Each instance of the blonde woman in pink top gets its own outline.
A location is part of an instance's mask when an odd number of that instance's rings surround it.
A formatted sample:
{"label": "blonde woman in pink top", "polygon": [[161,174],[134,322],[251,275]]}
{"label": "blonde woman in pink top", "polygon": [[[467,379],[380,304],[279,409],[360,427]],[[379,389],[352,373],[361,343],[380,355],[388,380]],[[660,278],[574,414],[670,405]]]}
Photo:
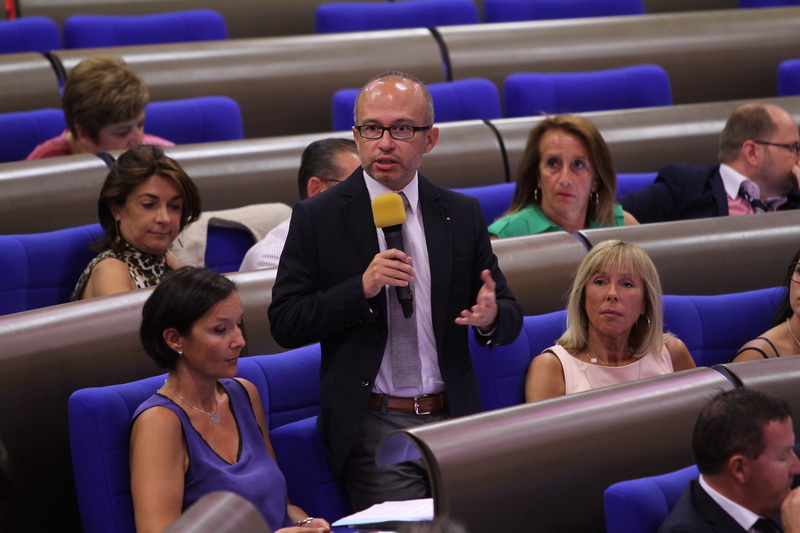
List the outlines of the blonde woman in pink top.
{"label": "blonde woman in pink top", "polygon": [[657,270],[648,255],[637,245],[618,240],[609,240],[596,245],[580,264],[571,289],[567,309],[567,329],[555,346],[548,348],[531,361],[526,380],[526,401],[531,402],[599,388],[696,367],[684,343],[673,335],[663,332],[663,316],[661,302],[661,286]]}

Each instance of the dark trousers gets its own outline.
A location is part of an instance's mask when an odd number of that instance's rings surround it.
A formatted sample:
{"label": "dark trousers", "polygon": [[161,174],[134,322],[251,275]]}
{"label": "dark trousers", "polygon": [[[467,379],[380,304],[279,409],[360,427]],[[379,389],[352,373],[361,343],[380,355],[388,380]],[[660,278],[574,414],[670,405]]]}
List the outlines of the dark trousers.
{"label": "dark trousers", "polygon": [[383,411],[368,409],[364,421],[344,467],[343,480],[347,489],[353,512],[363,510],[377,503],[430,497],[431,493],[426,469],[421,459],[380,467],[375,464],[375,457],[378,446],[385,435],[395,430],[413,427],[450,418],[447,410],[425,415],[391,411]]}

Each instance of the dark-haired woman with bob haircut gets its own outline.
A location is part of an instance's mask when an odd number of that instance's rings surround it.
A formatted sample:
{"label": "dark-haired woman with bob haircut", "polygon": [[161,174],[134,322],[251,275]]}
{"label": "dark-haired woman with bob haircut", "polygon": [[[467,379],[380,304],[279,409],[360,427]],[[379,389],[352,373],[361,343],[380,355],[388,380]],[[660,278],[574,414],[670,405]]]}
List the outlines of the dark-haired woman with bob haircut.
{"label": "dark-haired woman with bob haircut", "polygon": [[180,265],[170,248],[173,242],[184,228],[199,217],[201,212],[201,200],[195,184],[176,161],[166,156],[160,146],[142,145],[125,152],[116,160],[103,184],[98,201],[98,216],[105,235],[94,247],[99,252],[82,273],[70,300],[79,300],[156,285],[165,274]]}
{"label": "dark-haired woman with bob haircut", "polygon": [[243,309],[235,284],[223,275],[205,268],[183,267],[168,275],[156,288],[143,307],[140,337],[145,352],[160,366],[169,372],[162,387],[134,412],[130,441],[131,488],[137,533],[161,532],[179,517],[183,511],[207,493],[220,490],[231,491],[249,500],[260,510],[271,530],[280,533],[330,532],[330,525],[323,519],[311,517],[288,502],[286,482],[276,462],[268,434],[263,407],[256,387],[246,380],[237,377],[238,359],[245,344],[241,327]]}

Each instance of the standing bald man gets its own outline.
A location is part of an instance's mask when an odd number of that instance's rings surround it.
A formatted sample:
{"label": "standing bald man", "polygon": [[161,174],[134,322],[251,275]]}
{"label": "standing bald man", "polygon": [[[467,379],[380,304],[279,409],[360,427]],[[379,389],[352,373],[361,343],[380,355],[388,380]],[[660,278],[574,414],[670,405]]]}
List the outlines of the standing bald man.
{"label": "standing bald man", "polygon": [[[403,72],[386,72],[370,80],[361,90],[356,101],[354,135],[362,165],[343,183],[324,194],[296,204],[275,284],[269,314],[273,337],[283,346],[292,348],[319,341],[322,349],[320,429],[326,442],[332,472],[344,478],[354,512],[382,501],[430,497],[427,475],[420,460],[379,468],[374,462],[378,442],[391,431],[478,412],[482,408],[468,346],[468,334],[474,334],[483,345],[511,343],[521,331],[522,312],[509,290],[492,249],[478,201],[433,184],[417,172],[424,155],[434,149],[440,132],[433,124],[433,105],[429,92],[417,78]],[[405,252],[386,246],[384,235],[374,224],[371,203],[376,196],[389,192],[402,192],[406,199]],[[395,326],[398,315],[389,316],[396,296],[395,287],[413,287],[412,333]],[[412,384],[394,380],[399,359],[412,354]]]}

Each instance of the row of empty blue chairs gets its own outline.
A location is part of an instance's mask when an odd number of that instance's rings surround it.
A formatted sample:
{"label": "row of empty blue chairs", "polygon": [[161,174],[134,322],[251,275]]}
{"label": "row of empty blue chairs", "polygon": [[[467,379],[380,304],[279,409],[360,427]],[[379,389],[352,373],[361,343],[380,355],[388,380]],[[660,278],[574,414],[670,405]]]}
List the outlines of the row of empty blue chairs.
{"label": "row of empty blue chairs", "polygon": [[[244,132],[241,111],[236,101],[230,98],[221,96],[208,96],[168,101],[152,102],[145,107],[146,121],[146,132],[161,137],[178,144],[239,140],[244,139]],[[67,126],[62,110],[51,108],[38,110],[0,114],[0,163],[22,160],[41,142],[59,135]]]}
{"label": "row of empty blue chairs", "polygon": [[[503,107],[498,89],[490,80],[483,78],[472,78],[427,84],[433,98],[436,123],[464,120],[490,120],[505,117],[524,117],[542,114],[575,113],[673,105],[672,92],[668,73],[658,65],[643,64],[611,69],[592,71],[544,73],[534,72],[521,72],[507,76],[503,85]],[[334,131],[346,130],[353,126],[353,111],[358,88],[337,90],[332,99],[332,123]],[[800,59],[785,60],[778,67],[778,96],[800,95]]]}
{"label": "row of empty blue chairs", "polygon": [[[368,31],[403,28],[474,24],[482,22],[474,0],[409,0],[405,1],[350,2],[333,2],[322,4],[315,10],[315,25],[317,33]],[[483,22],[492,23],[612,16],[645,15],[644,0],[483,0]],[[740,7],[750,8],[798,5],[800,0],[740,0]]]}
{"label": "row of empty blue chairs", "polygon": [[[82,271],[95,254],[88,246],[103,235],[99,223],[46,233],[15,235],[0,235],[0,315],[10,314],[67,302]],[[210,225],[208,228],[205,265],[220,272],[237,272],[246,252],[254,243],[251,235],[243,230]],[[508,209],[515,187],[514,183],[503,183],[489,186],[455,189],[479,199],[487,223],[491,223]],[[656,173],[619,175],[619,195],[642,187],[654,181]]]}
{"label": "row of empty blue chairs", "polygon": [[[248,357],[240,360],[239,375],[253,382],[261,395],[276,455],[287,479],[290,499],[311,514],[334,520],[347,513],[347,506],[340,483],[332,477],[326,462],[323,441],[317,429],[320,351],[318,344],[278,354]],[[128,466],[128,443],[130,418],[135,408],[163,383],[164,375],[126,384],[79,390],[69,399],[70,437],[74,473],[84,529],[87,533],[112,529],[119,532],[133,531]],[[668,296],[664,297],[665,327],[684,340],[700,367],[726,362],[740,345],[765,330],[785,288],[712,296]],[[489,349],[471,340],[471,350],[484,410],[490,410],[513,406],[523,402],[524,379],[530,360],[563,332],[565,311],[543,315],[525,317],[521,336],[511,345]]]}
{"label": "row of empty blue chairs", "polygon": [[[436,122],[447,122],[460,120],[488,120],[506,117],[522,117],[542,114],[571,113],[673,105],[669,76],[664,69],[656,65],[646,64],[589,72],[539,73],[528,72],[509,75],[505,80],[503,88],[505,112],[501,111],[500,95],[496,86],[484,77],[428,84],[433,99]],[[335,131],[346,130],[353,126],[353,111],[358,89],[351,88],[337,91],[334,95],[332,105],[333,127]]]}
{"label": "row of empty blue chairs", "polygon": [[225,19],[220,13],[210,9],[199,9],[174,12],[130,16],[120,15],[84,15],[78,14],[67,17],[64,22],[63,37],[57,23],[48,17],[40,16],[21,17],[13,20],[0,21],[0,54],[31,52],[43,53],[63,48],[74,49],[135,45],[201,41],[227,39],[228,35]]}

